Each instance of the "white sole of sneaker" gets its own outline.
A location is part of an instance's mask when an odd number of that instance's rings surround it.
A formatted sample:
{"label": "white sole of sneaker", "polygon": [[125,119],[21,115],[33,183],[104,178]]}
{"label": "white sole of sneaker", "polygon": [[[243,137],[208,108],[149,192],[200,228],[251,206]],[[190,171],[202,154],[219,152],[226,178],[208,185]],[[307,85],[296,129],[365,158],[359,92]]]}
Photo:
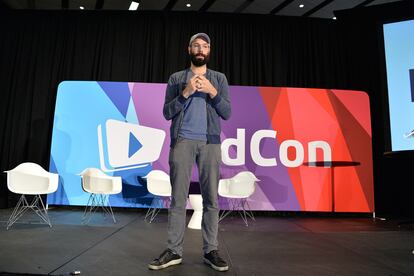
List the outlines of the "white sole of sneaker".
{"label": "white sole of sneaker", "polygon": [[177,265],[182,263],[182,258],[180,259],[173,260],[165,264],[159,266],[155,266],[150,264],[148,266],[149,269],[154,270],[158,270],[166,268],[170,266]]}
{"label": "white sole of sneaker", "polygon": [[210,266],[217,271],[226,271],[230,268],[227,266],[223,267],[219,267],[210,262],[208,259],[204,258],[204,262],[208,265]]}

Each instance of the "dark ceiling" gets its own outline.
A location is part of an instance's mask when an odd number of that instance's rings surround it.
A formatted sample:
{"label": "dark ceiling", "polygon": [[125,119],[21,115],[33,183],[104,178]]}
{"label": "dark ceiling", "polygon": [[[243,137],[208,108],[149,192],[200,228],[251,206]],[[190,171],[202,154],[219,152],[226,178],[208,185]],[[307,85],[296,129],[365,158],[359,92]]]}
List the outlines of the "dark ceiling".
{"label": "dark ceiling", "polygon": [[[298,16],[322,18],[334,18],[334,11],[374,5],[378,5],[400,1],[402,0],[140,0],[136,0],[139,4],[138,10],[147,11],[151,10],[162,11],[188,11],[211,12],[234,13],[267,14],[290,16]],[[128,10],[132,0],[0,0],[5,6],[11,9],[58,10],[65,9],[78,10],[82,7],[86,10]]]}

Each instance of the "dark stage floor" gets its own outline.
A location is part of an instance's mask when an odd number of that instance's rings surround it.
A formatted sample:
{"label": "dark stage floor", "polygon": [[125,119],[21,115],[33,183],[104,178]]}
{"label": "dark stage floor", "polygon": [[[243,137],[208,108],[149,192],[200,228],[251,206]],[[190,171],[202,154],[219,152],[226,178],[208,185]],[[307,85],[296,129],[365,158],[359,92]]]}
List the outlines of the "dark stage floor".
{"label": "dark stage floor", "polygon": [[82,209],[63,207],[52,207],[49,211],[53,227],[39,224],[35,215],[28,213],[7,231],[5,225],[11,210],[0,210],[0,275],[16,275],[13,273],[26,273],[30,275],[69,275],[73,271],[80,271],[82,275],[225,275],[410,275],[414,275],[414,226],[409,224],[398,226],[398,220],[375,220],[366,216],[359,217],[341,216],[336,217],[303,215],[258,215],[255,222],[246,227],[238,216],[231,216],[221,222],[219,235],[220,251],[230,263],[230,271],[223,273],[216,272],[202,263],[201,231],[187,229],[185,239],[185,250],[183,258],[183,264],[160,271],[151,271],[147,269],[147,263],[159,254],[165,246],[167,219],[166,212],[161,213],[152,224],[144,222],[145,210],[129,209],[116,209],[117,224],[99,214],[95,214],[88,225],[81,225]]}

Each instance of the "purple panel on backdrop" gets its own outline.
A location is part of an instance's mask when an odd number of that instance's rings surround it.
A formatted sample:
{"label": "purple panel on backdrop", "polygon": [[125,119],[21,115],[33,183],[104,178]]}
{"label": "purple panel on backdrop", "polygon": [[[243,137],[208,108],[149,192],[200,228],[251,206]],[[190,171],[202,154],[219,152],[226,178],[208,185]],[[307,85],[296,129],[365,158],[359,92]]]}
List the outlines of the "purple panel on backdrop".
{"label": "purple panel on backdrop", "polygon": [[170,122],[163,117],[163,106],[165,95],[166,84],[133,83],[132,97],[137,115],[138,116],[140,125],[166,130],[166,136],[160,157],[153,165],[153,169],[160,169],[164,171],[169,172],[168,158],[170,142],[170,135],[169,130]]}

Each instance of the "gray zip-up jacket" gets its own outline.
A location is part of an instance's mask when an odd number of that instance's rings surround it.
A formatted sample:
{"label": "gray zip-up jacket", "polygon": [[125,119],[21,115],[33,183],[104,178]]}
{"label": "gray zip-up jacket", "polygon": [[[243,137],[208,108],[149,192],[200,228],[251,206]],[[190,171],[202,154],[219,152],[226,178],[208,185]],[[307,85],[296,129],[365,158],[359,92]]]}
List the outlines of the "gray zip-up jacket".
{"label": "gray zip-up jacket", "polygon": [[[216,89],[218,93],[213,99],[206,97],[207,123],[207,143],[216,144],[221,144],[220,136],[221,130],[220,117],[225,120],[229,119],[231,114],[231,108],[227,78],[224,74],[207,68],[206,77]],[[170,129],[171,143],[171,147],[174,147],[182,122],[184,113],[183,108],[187,99],[181,95],[187,84],[187,80],[190,68],[175,73],[170,76],[167,86],[163,111],[164,117],[168,120],[172,120]]]}

